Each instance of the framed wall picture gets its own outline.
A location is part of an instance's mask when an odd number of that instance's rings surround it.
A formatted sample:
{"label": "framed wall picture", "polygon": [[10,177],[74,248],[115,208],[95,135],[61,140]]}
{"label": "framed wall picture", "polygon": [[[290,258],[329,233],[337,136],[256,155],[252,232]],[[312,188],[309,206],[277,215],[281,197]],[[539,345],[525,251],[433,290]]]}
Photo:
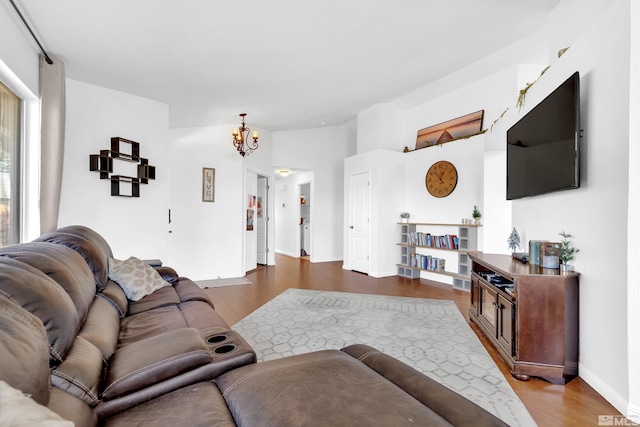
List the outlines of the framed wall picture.
{"label": "framed wall picture", "polygon": [[254,210],[252,209],[247,209],[246,226],[246,231],[250,231],[254,230]]}
{"label": "framed wall picture", "polygon": [[214,202],[215,198],[215,168],[202,168],[202,202]]}
{"label": "framed wall picture", "polygon": [[419,130],[417,136],[415,150],[441,144],[480,133],[482,128],[484,109],[470,114]]}

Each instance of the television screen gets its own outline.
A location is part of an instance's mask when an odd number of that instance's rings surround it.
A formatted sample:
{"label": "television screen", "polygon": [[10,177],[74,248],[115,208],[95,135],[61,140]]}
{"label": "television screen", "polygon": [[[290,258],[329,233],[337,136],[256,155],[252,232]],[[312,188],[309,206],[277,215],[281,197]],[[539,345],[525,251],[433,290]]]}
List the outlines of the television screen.
{"label": "television screen", "polygon": [[507,200],[515,199],[579,187],[579,73],[576,72],[507,131]]}

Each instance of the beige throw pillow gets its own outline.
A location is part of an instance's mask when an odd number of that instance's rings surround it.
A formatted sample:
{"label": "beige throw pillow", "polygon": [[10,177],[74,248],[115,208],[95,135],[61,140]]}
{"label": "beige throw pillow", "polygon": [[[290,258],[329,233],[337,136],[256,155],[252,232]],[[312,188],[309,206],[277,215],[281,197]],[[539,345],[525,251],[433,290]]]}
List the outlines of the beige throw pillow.
{"label": "beige throw pillow", "polygon": [[128,299],[132,301],[137,301],[158,289],[170,285],[170,283],[164,280],[154,268],[147,263],[135,257],[131,257],[124,261],[111,258],[109,260],[109,278],[118,284],[123,290]]}
{"label": "beige throw pillow", "polygon": [[46,407],[39,404],[18,390],[12,387],[4,381],[0,380],[0,426],[17,427],[73,427],[75,423],[65,420],[55,412]]}

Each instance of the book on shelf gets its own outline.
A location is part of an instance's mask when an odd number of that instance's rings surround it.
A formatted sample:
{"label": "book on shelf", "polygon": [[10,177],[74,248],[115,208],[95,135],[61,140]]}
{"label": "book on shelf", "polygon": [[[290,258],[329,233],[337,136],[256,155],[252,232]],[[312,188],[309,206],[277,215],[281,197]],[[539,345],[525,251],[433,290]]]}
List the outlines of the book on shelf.
{"label": "book on shelf", "polygon": [[430,255],[416,254],[410,254],[409,265],[414,268],[418,268],[426,270],[445,272],[445,259],[434,257]]}
{"label": "book on shelf", "polygon": [[559,250],[561,246],[561,243],[557,242],[549,242],[545,241],[542,245],[542,256],[559,256]]}
{"label": "book on shelf", "polygon": [[529,263],[535,265],[542,265],[542,258],[544,255],[544,243],[547,243],[547,241],[539,240],[529,240]]}
{"label": "book on shelf", "polygon": [[431,235],[430,233],[416,232],[411,232],[409,235],[408,242],[410,245],[424,247],[429,247],[443,249],[457,250],[459,247],[459,239],[457,235],[446,234],[444,235]]}

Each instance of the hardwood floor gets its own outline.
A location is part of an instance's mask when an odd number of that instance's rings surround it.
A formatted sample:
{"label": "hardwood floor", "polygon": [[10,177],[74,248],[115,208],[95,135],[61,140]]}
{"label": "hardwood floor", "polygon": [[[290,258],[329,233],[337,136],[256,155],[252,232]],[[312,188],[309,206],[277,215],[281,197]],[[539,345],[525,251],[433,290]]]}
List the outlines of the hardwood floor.
{"label": "hardwood floor", "polygon": [[[246,275],[253,284],[208,289],[207,292],[213,301],[217,311],[232,325],[288,288],[293,288],[425,298],[453,300],[468,321],[469,293],[453,290],[451,286],[421,279],[411,280],[395,276],[376,279],[363,274],[342,269],[342,262],[315,263],[281,255],[276,255],[276,266],[260,267]],[[507,366],[473,323],[469,324],[479,337],[514,390],[539,426],[598,426],[598,415],[621,415],[616,409],[579,377],[564,385],[556,385],[535,378],[525,382],[519,381],[511,377]]]}

